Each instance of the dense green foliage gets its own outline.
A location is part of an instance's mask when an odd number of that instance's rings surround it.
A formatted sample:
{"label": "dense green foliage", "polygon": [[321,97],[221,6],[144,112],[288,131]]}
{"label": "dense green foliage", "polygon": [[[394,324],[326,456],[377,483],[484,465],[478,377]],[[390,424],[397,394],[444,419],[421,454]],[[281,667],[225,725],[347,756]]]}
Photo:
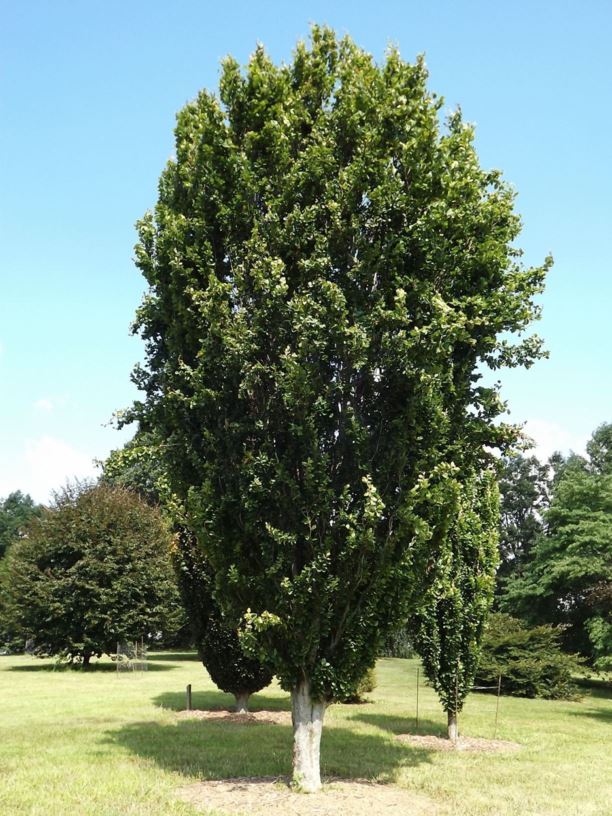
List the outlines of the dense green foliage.
{"label": "dense green foliage", "polygon": [[180,591],[200,657],[213,682],[222,690],[240,697],[245,697],[266,687],[272,681],[272,672],[257,660],[246,656],[241,647],[236,628],[228,624],[214,598],[214,578],[211,570],[193,535],[183,529],[173,538],[172,557],[178,580]]}
{"label": "dense green foliage", "polygon": [[139,430],[131,441],[122,448],[114,451],[103,464],[103,481],[124,486],[137,492],[150,503],[159,504],[176,530],[171,549],[172,560],[192,642],[197,648],[203,663],[214,682],[223,690],[244,698],[271,683],[272,673],[257,660],[243,654],[236,629],[228,624],[214,598],[214,579],[212,571],[194,537],[182,524],[183,516],[179,503],[171,494],[160,450],[162,446],[156,435]]}
{"label": "dense green foliage", "polygon": [[28,494],[24,494],[19,490],[11,493],[4,499],[0,500],[0,560],[11,543],[23,536],[25,530],[30,521],[41,514],[43,508],[36,504]]}
{"label": "dense green foliage", "polygon": [[573,699],[578,691],[572,676],[580,669],[580,662],[575,656],[562,652],[560,645],[560,630],[549,625],[529,627],[511,616],[501,613],[495,613],[490,616],[484,639],[475,681],[478,686],[489,686],[489,693],[495,693],[500,675],[503,694],[527,697],[541,697],[549,699]]}
{"label": "dense green foliage", "polygon": [[365,695],[373,692],[377,684],[377,680],[376,671],[374,667],[368,669],[360,680],[355,689],[349,696],[345,698],[342,702],[352,704],[365,702]]}
{"label": "dense green foliage", "polygon": [[500,564],[498,575],[501,580],[498,586],[501,591],[504,585],[504,579],[513,574],[521,574],[530,556],[536,540],[543,530],[542,515],[549,501],[549,466],[541,464],[535,456],[527,457],[519,454],[503,457],[501,464],[501,473],[499,483],[501,498],[500,539]]}
{"label": "dense green foliage", "polygon": [[587,447],[588,459],[574,455],[565,461],[557,459],[557,470],[550,505],[544,516],[545,531],[538,539],[522,575],[510,581],[501,600],[501,608],[531,623],[560,624],[564,626],[563,643],[567,649],[579,652],[604,668],[612,655],[612,466],[610,454],[611,424],[597,429]]}
{"label": "dense green foliage", "polygon": [[169,557],[170,535],[159,513],[130,491],[104,486],[69,487],[55,497],[54,504],[27,527],[27,536],[13,544],[7,556],[1,589],[3,626],[13,640],[30,640],[33,650],[42,655],[57,655],[70,660],[88,663],[91,656],[115,652],[118,642],[143,638],[154,643],[180,626],[182,611]]}
{"label": "dense green foliage", "polygon": [[426,676],[438,694],[444,710],[454,718],[462,708],[473,682],[486,621],[493,595],[498,554],[499,495],[493,473],[487,472],[462,484],[456,483],[456,501],[449,514],[448,527],[436,555],[436,577],[429,591],[424,594],[423,600],[413,621],[415,646],[422,660]]}
{"label": "dense green foliage", "polygon": [[134,377],[147,399],[131,413],[163,436],[171,484],[186,505],[189,521],[213,566],[222,605],[235,616],[245,615],[249,648],[264,650],[287,688],[307,679],[316,698],[335,698],[359,679],[408,598],[421,588],[430,540],[438,535],[456,469],[486,460],[485,446],[501,446],[513,437],[513,431],[493,421],[503,409],[496,389],[480,386],[479,366],[529,365],[540,353],[539,340],[530,338],[513,347],[506,338],[538,316],[532,297],[542,289],[545,268],[523,269],[513,243],[521,227],[513,209],[513,194],[497,173],[480,169],[473,144],[473,130],[455,113],[442,133],[439,124],[440,100],[427,91],[425,65],[404,63],[393,49],[381,67],[347,38],[339,42],[330,30],[313,28],[311,48],[298,44],[292,64],[276,67],[259,47],[244,74],[231,58],[223,64],[219,97],[204,91],[178,114],[175,155],[162,174],[156,210],[141,221],[137,261],[150,286],[135,324],[147,343],[147,361]]}
{"label": "dense green foliage", "polygon": [[403,626],[390,632],[385,639],[380,649],[380,657],[407,658],[414,658],[416,653],[409,625],[406,622]]}
{"label": "dense green foliage", "polygon": [[104,462],[99,462],[102,472],[100,479],[101,483],[124,488],[135,492],[151,505],[161,505],[164,511],[170,516],[175,509],[171,497],[161,449],[161,443],[155,435],[139,429],[131,440],[121,448],[113,450]]}

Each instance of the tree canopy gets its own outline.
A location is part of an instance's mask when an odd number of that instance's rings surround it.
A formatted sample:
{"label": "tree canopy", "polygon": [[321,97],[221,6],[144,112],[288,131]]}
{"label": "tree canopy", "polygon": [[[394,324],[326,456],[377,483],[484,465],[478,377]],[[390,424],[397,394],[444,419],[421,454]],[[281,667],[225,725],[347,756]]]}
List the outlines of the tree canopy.
{"label": "tree canopy", "polygon": [[542,353],[537,337],[509,340],[539,314],[533,298],[542,288],[546,267],[524,268],[514,242],[520,229],[511,191],[497,171],[481,170],[474,147],[474,132],[458,111],[440,126],[441,99],[428,91],[425,62],[405,63],[393,48],[380,66],[348,38],[338,39],[330,29],[313,27],[310,46],[299,42],[291,64],[276,66],[259,46],[244,71],[229,57],[223,65],[218,96],[204,90],[177,115],[175,155],[161,175],[158,203],[140,222],[136,261],[150,287],[134,323],[146,342],[146,363],[134,376],[146,399],[126,416],[161,434],[172,488],[184,503],[189,521],[214,570],[218,596],[225,611],[244,621],[246,647],[265,654],[294,700],[295,778],[308,790],[319,786],[318,747],[325,703],[353,688],[375,657],[378,643],[427,579],[429,543],[441,536],[455,476],[487,465],[488,450],[511,442],[516,431],[495,421],[503,409],[497,388],[482,384],[482,367],[528,365]]}
{"label": "tree canopy", "polygon": [[36,504],[29,495],[18,490],[11,493],[4,499],[0,500],[0,559],[4,555],[10,544],[22,536],[28,524],[34,517],[39,516],[42,511],[42,507]]}
{"label": "tree canopy", "polygon": [[172,634],[181,623],[182,612],[169,556],[170,534],[159,513],[129,491],[103,486],[71,486],[57,495],[52,506],[29,526],[27,535],[12,546],[7,556],[2,578],[2,618],[5,629],[13,639],[30,640],[34,651],[42,655],[53,655],[87,664],[91,657],[115,652],[118,642],[144,638],[149,640]]}
{"label": "tree canopy", "polygon": [[509,582],[501,603],[503,609],[518,615],[531,623],[552,623],[567,626],[562,638],[567,648],[580,652],[593,660],[609,660],[612,653],[612,461],[610,457],[612,424],[606,424],[596,430],[587,446],[587,457],[572,456],[556,460],[557,471],[551,503],[544,516],[545,531],[538,539],[523,575]]}
{"label": "tree canopy", "polygon": [[[500,540],[500,555],[501,561],[498,575],[502,580],[514,573],[520,574],[529,558],[537,538],[543,530],[543,514],[549,502],[549,465],[541,463],[534,455],[528,457],[517,453],[502,458],[499,484],[501,497]],[[499,588],[503,589],[503,580]]]}
{"label": "tree canopy", "polygon": [[226,620],[214,597],[214,576],[194,536],[184,528],[175,535],[172,550],[172,558],[178,580],[179,588],[200,657],[213,682],[223,691],[233,694],[236,699],[236,710],[240,713],[247,712],[250,695],[266,687],[272,680],[272,672],[258,660],[244,654],[236,628]]}

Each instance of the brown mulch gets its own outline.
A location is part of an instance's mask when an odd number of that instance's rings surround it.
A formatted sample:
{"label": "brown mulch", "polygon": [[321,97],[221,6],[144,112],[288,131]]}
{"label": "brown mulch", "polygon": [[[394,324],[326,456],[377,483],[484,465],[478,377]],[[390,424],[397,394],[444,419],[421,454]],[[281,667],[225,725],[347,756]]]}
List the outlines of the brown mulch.
{"label": "brown mulch", "polygon": [[239,724],[254,725],[258,724],[277,725],[291,725],[291,712],[274,710],[255,711],[244,714],[239,714],[233,711],[225,710],[192,710],[190,711],[182,711],[177,713],[178,718],[183,719],[213,720]]}
{"label": "brown mulch", "polygon": [[491,753],[506,751],[517,751],[521,746],[516,742],[470,737],[459,737],[456,743],[448,739],[431,735],[422,735],[404,734],[395,736],[397,740],[418,747],[439,751],[461,751]]}
{"label": "brown mulch", "polygon": [[211,809],[233,816],[337,816],[348,813],[352,816],[404,816],[408,813],[412,816],[434,816],[439,811],[433,800],[398,787],[374,783],[363,780],[345,781],[330,780],[317,794],[305,794],[296,792],[289,787],[285,779],[269,778],[239,778],[216,781],[204,781],[181,788],[177,792],[179,798],[201,810]]}

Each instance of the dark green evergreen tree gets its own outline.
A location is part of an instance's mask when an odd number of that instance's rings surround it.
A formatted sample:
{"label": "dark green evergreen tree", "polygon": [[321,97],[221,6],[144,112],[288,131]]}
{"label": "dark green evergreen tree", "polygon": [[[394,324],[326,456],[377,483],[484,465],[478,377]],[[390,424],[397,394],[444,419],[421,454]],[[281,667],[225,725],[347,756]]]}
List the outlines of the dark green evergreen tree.
{"label": "dark green evergreen tree", "polygon": [[543,514],[549,502],[549,466],[540,462],[535,456],[526,457],[520,454],[513,454],[502,459],[499,485],[501,497],[500,520],[500,564],[498,575],[500,580],[499,591],[503,593],[504,579],[513,574],[521,574],[534,546],[536,539],[543,529]]}

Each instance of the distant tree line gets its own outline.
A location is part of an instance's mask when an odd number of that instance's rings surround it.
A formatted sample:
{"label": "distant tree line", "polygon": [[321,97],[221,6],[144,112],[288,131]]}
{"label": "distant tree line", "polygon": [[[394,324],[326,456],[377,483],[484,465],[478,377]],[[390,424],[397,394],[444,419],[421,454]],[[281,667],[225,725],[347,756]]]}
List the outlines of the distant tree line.
{"label": "distant tree line", "polygon": [[612,667],[612,423],[606,423],[597,428],[587,444],[585,456],[556,454],[544,465],[535,458],[518,455],[504,459],[500,483],[501,493],[500,565],[495,604],[499,609],[531,625],[557,625],[564,650],[581,654],[593,666],[602,669]]}

